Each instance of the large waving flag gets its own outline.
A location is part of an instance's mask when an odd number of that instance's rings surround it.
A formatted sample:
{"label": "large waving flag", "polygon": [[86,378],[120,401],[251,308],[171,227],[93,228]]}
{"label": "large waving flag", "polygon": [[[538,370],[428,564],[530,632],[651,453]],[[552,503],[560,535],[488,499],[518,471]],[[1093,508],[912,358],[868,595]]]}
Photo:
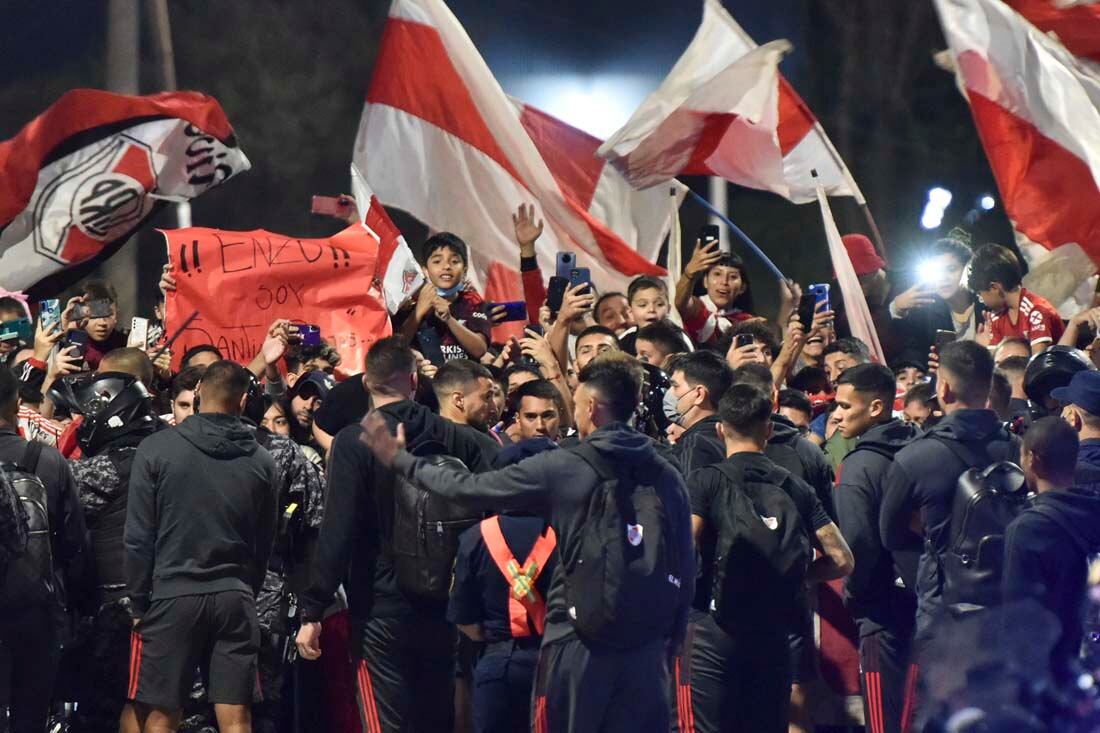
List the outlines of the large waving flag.
{"label": "large waving flag", "polygon": [[[862,204],[862,196],[851,175],[814,115],[786,80],[771,66],[786,45],[768,44],[760,48],[717,0],[705,0],[703,20],[694,38],[663,83],[643,103],[627,123],[599,151],[639,185],[652,185],[663,175],[719,175],[739,184],[778,193],[797,203],[816,201],[816,187],[823,187],[829,195],[852,195]],[[751,106],[755,101],[769,106],[765,111]]]}
{"label": "large waving flag", "polygon": [[[1100,256],[1100,75],[1083,65],[1063,45],[1049,37],[1000,0],[935,0],[959,80],[969,101],[974,121],[1001,193],[1005,209],[1033,266],[1026,284],[1055,303],[1064,303],[1085,280],[1096,273]],[[1035,257],[1032,251],[1039,248],[1044,257]]]}
{"label": "large waving flag", "polygon": [[601,290],[620,289],[637,274],[665,274],[653,260],[672,218],[667,189],[645,197],[628,196],[592,154],[599,141],[581,144],[580,133],[545,115],[513,103],[502,90],[459,23],[442,0],[395,0],[391,7],[354,150],[354,160],[381,201],[409,212],[434,230],[455,232],[471,247],[471,280],[483,289],[489,281],[503,281],[519,289],[518,258],[511,218],[518,205],[533,202],[547,225],[536,249],[543,272],[552,272],[557,250],[574,250]]}
{"label": "large waving flag", "polygon": [[175,92],[144,96],[129,96],[80,88],[67,93],[12,138],[0,144],[0,286],[15,290],[31,287],[40,280],[71,266],[108,255],[167,201],[188,201],[250,167],[249,161],[237,146],[232,128],[217,100],[196,92]]}
{"label": "large waving flag", "polygon": [[1093,2],[1071,2],[1055,0],[1006,0],[1007,4],[1027,19],[1040,30],[1055,37],[1076,57],[1100,64],[1100,5]]}

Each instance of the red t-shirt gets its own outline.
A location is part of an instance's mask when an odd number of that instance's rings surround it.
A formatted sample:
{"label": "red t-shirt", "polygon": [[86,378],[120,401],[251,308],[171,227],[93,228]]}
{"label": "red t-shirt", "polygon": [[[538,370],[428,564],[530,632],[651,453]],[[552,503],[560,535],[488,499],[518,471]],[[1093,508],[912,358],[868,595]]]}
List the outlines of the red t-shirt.
{"label": "red t-shirt", "polygon": [[1063,321],[1056,308],[1047,300],[1022,288],[1018,316],[1015,324],[1010,321],[1008,309],[992,316],[991,340],[990,345],[994,346],[1007,339],[1019,338],[1027,341],[1033,348],[1047,342],[1057,342],[1063,334],[1065,329]]}

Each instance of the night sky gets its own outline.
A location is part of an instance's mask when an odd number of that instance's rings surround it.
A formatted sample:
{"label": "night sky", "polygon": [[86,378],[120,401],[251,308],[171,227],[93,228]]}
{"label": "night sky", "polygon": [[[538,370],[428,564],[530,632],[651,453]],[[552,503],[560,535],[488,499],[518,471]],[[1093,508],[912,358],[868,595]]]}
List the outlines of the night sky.
{"label": "night sky", "polygon": [[[234,229],[266,228],[300,236],[328,234],[331,225],[308,215],[308,196],[345,189],[350,152],[388,2],[384,0],[330,0],[318,5],[282,0],[218,2],[169,2],[180,87],[208,92],[221,100],[254,169],[199,199],[194,206],[195,224]],[[875,210],[895,267],[909,267],[934,235],[918,225],[927,189],[942,184],[957,192],[942,231],[963,217],[979,194],[996,191],[966,108],[949,75],[933,67],[931,53],[945,46],[929,4],[850,0],[725,0],[726,7],[758,43],[786,37],[795,47],[781,67],[833,137]],[[701,18],[702,1],[644,2],[621,0],[448,0],[505,91],[600,136],[611,133],[659,83],[691,39]],[[10,136],[66,90],[78,86],[104,87],[105,1],[48,3],[8,0],[0,35],[0,140]],[[820,220],[815,205],[793,206],[769,194],[731,187],[730,216],[773,256],[780,268],[806,283],[830,277]],[[876,40],[884,22],[904,28],[910,16],[919,27],[904,59],[867,60],[864,39]],[[842,232],[863,229],[863,220],[849,200],[833,203]],[[1006,240],[1008,227],[998,209],[978,224],[985,238]],[[829,7],[858,24],[855,46],[845,49]],[[838,73],[848,54],[860,64],[854,88],[840,89]],[[152,59],[142,58],[142,92],[159,90]],[[703,222],[703,214],[689,203],[682,212],[688,239]],[[911,79],[904,88],[891,83],[892,64],[909,62]],[[688,181],[703,192],[705,181]],[[147,257],[141,269],[157,266]]]}

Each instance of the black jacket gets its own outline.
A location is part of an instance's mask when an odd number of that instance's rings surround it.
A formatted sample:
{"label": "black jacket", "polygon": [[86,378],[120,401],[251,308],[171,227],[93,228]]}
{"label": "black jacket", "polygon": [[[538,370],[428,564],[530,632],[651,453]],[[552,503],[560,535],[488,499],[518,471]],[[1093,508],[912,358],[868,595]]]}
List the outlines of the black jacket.
{"label": "black jacket", "polygon": [[[1011,523],[1006,531],[1003,587],[1005,602],[1036,602],[1057,619],[1059,631],[1052,654],[1053,669],[1061,678],[1068,669],[1069,662],[1078,655],[1083,635],[1083,616],[1088,570],[1088,554],[1100,550],[1100,493],[1092,489],[1073,488],[1063,491],[1051,491],[1038,495],[1033,504]],[[1042,636],[1033,628],[1014,630],[1014,635],[1022,634],[1033,641]],[[1029,614],[1030,623],[1037,622],[1035,616]],[[1050,518],[1045,512],[1055,515],[1057,519]]]}
{"label": "black jacket", "polygon": [[[54,568],[64,582],[69,602],[81,611],[83,616],[96,613],[94,573],[92,569],[90,543],[83,512],[69,465],[55,448],[43,445],[36,472],[47,492],[48,500],[47,512],[52,536],[51,545]],[[16,463],[22,458],[28,444],[13,428],[0,429],[0,463]]]}
{"label": "black jacket", "polygon": [[[408,615],[415,610],[397,588],[393,565],[385,551],[392,535],[395,473],[378,464],[373,455],[360,441],[362,430],[358,424],[351,424],[337,432],[329,457],[325,511],[309,586],[300,599],[302,621],[318,621],[332,601],[338,586],[343,582],[352,618],[360,621],[370,617],[394,617]],[[441,444],[447,454],[456,457],[474,472],[487,471],[489,464],[481,445],[463,428],[436,415],[420,404],[405,399],[378,409],[392,429],[402,423],[410,447],[429,440]],[[445,602],[435,609],[441,619],[445,611]]]}
{"label": "black jacket", "polygon": [[802,435],[792,421],[779,414],[773,414],[771,419],[772,425],[772,435],[765,450],[765,455],[774,462],[811,486],[829,517],[836,522],[836,513],[833,496],[834,472],[821,448]]}
{"label": "black jacket", "polygon": [[671,450],[671,456],[685,478],[689,476],[696,469],[726,460],[725,446],[719,438],[715,427],[719,422],[718,416],[711,416],[701,420],[685,430]]}
{"label": "black jacket", "polygon": [[[860,623],[861,634],[866,635],[882,629],[903,630],[906,624],[911,626],[915,609],[915,597],[911,588],[900,588],[896,582],[899,574],[893,554],[883,547],[879,531],[879,516],[887,473],[897,453],[921,434],[918,428],[899,419],[872,428],[862,435],[856,445],[841,464],[838,483],[834,492],[839,528],[851,548],[855,561],[854,571],[845,581],[845,603],[850,612]],[[899,564],[915,565],[915,556],[908,561]],[[914,551],[897,551],[912,556]]]}
{"label": "black jacket", "polygon": [[[930,619],[941,607],[942,585],[939,564],[950,538],[951,511],[959,477],[970,468],[944,441],[960,442],[981,457],[986,465],[999,460],[1019,461],[1019,440],[1008,432],[993,411],[982,409],[959,409],[948,415],[934,427],[899,452],[887,476],[880,517],[880,532],[883,545],[887,550],[914,550],[922,552],[916,585],[920,615]],[[924,529],[924,542],[909,529],[913,513],[919,513]]]}
{"label": "black jacket", "polygon": [[[563,449],[543,452],[505,469],[479,475],[465,475],[446,468],[433,466],[405,452],[398,455],[394,467],[415,483],[438,494],[481,505],[488,511],[530,510],[548,518],[556,533],[559,548],[571,546],[576,536],[585,531],[586,509],[591,494],[600,484],[600,477],[590,465],[571,451]],[[683,559],[677,619],[669,634],[674,644],[683,639],[694,589],[695,559],[692,543],[689,501],[683,480],[678,471],[657,453],[652,442],[646,436],[622,423],[600,428],[586,439],[586,443],[621,465],[631,466],[653,486],[664,489],[661,495],[678,497],[680,503],[665,507],[674,535],[667,539],[678,548],[677,556]],[[573,632],[567,613],[562,568],[559,564],[549,587],[544,639],[546,643],[570,636]]]}
{"label": "black jacket", "polygon": [[124,540],[127,592],[138,615],[144,614],[152,600],[236,590],[257,593],[262,585],[275,534],[277,514],[276,465],[268,452],[257,444],[253,432],[239,417],[199,412],[174,429],[161,431],[145,439],[138,448],[131,471]]}

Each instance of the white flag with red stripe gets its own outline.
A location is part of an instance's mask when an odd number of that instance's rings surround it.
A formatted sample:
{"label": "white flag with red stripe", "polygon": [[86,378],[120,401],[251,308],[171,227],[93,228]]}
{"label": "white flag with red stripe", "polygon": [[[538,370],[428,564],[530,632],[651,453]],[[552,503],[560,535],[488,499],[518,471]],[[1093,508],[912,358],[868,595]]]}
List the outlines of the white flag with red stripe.
{"label": "white flag with red stripe", "polygon": [[862,204],[862,195],[817,119],[775,67],[786,42],[775,42],[759,47],[717,0],[705,0],[703,20],[693,40],[660,87],[648,97],[627,123],[606,142],[599,154],[613,161],[637,185],[651,185],[676,175],[718,175],[736,183],[777,193],[799,204],[814,201],[818,185],[830,195],[852,195]]}
{"label": "white flag with red stripe", "polygon": [[[580,265],[589,267],[600,290],[621,289],[631,277],[641,274],[664,275],[664,270],[655,264],[653,255],[667,232],[669,218],[668,191],[653,193],[660,206],[646,206],[646,199],[625,196],[603,172],[603,161],[593,160],[560,136],[566,133],[557,121],[518,107],[505,95],[459,23],[441,0],[394,0],[385,28],[355,147],[354,160],[381,201],[409,212],[435,231],[452,231],[470,244],[472,282],[482,288],[493,277],[519,287],[518,258],[511,217],[520,204],[533,202],[547,225],[536,249],[544,273],[553,272],[556,251],[576,251]],[[613,210],[621,217],[613,224],[602,217]],[[529,128],[542,130],[538,144]],[[635,230],[623,225],[624,220],[637,223]],[[659,227],[646,223],[656,217]],[[657,209],[663,216],[650,216]]]}
{"label": "white flag with red stripe", "polygon": [[351,164],[352,191],[355,198],[361,221],[379,241],[379,252],[376,266],[375,285],[380,288],[390,315],[396,313],[419,289],[425,279],[422,271],[400,230],[396,227],[356,166]]}
{"label": "white flag with red stripe", "polygon": [[129,96],[80,88],[67,93],[12,138],[0,144],[0,287],[22,290],[63,269],[102,256],[137,230],[164,201],[188,201],[250,167],[249,161],[237,145],[231,126],[217,100],[195,92],[175,92],[144,96]]}
{"label": "white flag with red stripe", "polygon": [[887,363],[865,296],[849,254],[835,223],[824,189],[818,189],[817,197],[821,210],[831,260],[846,311],[850,333],[862,341],[869,347],[872,356],[879,365]]}
{"label": "white flag with red stripe", "polygon": [[[1006,211],[1033,266],[1025,282],[1029,287],[1057,304],[1064,303],[1085,280],[1096,273],[1100,255],[1100,99],[1100,75],[1079,62],[1067,48],[1045,34],[1000,0],[935,0],[960,83],[970,104],[973,118],[999,188]],[[1036,257],[1032,249],[1038,248],[1043,257]]]}

